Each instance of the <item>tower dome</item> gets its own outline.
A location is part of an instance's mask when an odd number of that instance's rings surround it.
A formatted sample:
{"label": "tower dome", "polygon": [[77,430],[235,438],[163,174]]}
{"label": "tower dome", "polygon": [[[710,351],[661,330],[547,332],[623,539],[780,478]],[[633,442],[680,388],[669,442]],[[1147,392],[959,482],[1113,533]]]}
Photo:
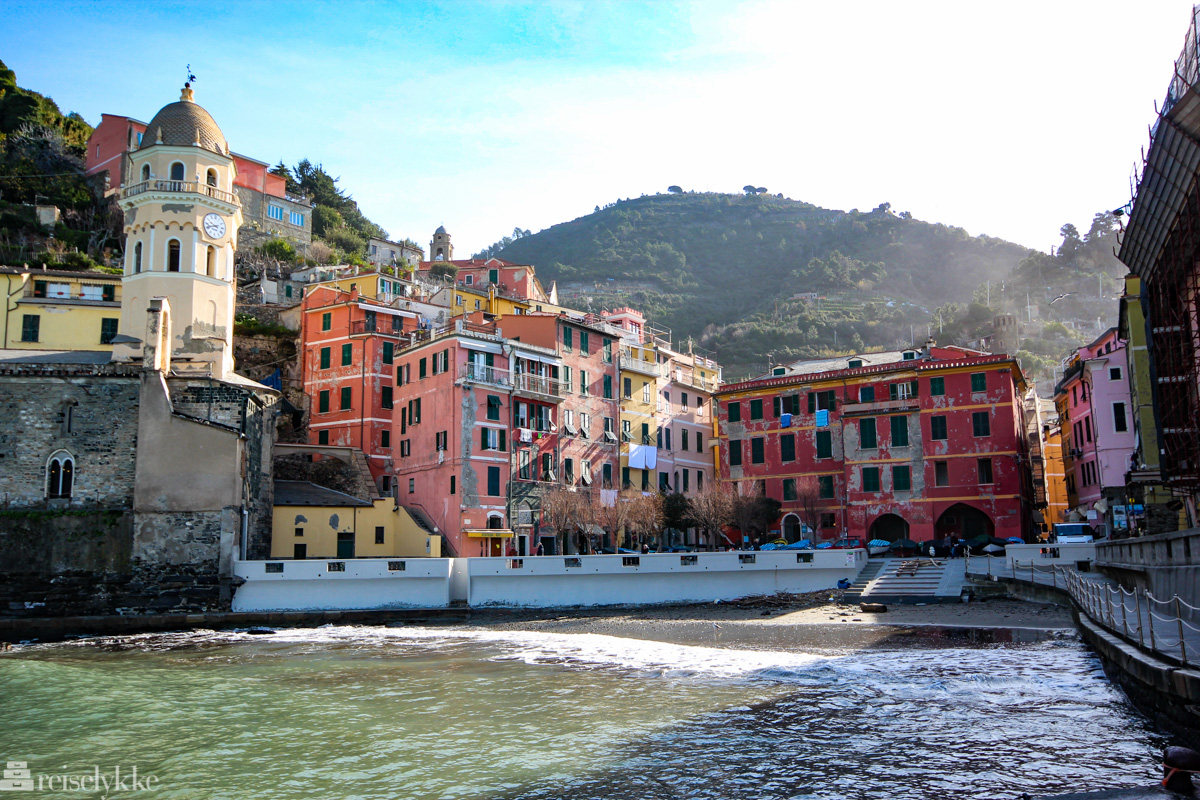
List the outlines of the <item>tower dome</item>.
{"label": "tower dome", "polygon": [[225,137],[213,118],[205,109],[194,102],[192,89],[185,87],[180,100],[165,106],[155,115],[147,127],[143,147],[158,144],[180,146],[193,146],[198,142],[201,148],[224,155],[229,153]]}

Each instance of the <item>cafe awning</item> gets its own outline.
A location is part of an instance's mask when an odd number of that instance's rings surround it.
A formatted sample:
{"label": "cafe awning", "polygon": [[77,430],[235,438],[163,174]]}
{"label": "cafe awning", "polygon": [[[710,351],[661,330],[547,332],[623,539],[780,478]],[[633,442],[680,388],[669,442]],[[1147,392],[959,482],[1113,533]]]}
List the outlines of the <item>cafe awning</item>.
{"label": "cafe awning", "polygon": [[486,528],[484,529],[466,529],[464,532],[471,538],[510,538],[514,536],[513,530],[498,528],[496,529]]}

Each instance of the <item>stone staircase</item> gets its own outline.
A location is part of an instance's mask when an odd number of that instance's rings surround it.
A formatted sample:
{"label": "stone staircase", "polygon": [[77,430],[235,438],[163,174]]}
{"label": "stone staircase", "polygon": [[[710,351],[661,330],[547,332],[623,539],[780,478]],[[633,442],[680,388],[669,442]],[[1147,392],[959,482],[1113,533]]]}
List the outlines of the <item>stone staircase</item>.
{"label": "stone staircase", "polygon": [[911,603],[924,602],[950,602],[959,600],[965,583],[965,559],[933,559],[921,557],[880,559],[873,574],[867,574],[872,568],[871,563],[860,573],[859,578],[846,593],[845,600],[855,602]]}

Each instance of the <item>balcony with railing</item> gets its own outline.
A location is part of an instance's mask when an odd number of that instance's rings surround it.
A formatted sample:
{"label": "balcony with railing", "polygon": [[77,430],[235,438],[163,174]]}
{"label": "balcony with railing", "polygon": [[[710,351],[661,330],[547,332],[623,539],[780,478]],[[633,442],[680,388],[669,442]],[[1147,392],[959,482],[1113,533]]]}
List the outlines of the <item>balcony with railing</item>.
{"label": "balcony with railing", "polygon": [[458,382],[463,383],[477,383],[507,389],[512,387],[512,376],[509,370],[472,362],[459,365]]}
{"label": "balcony with railing", "polygon": [[519,373],[513,376],[513,387],[516,394],[530,397],[534,399],[552,402],[560,402],[565,392],[561,383],[556,379],[529,373]]}
{"label": "balcony with railing", "polygon": [[672,376],[673,382],[684,386],[688,386],[702,391],[711,393],[717,390],[718,384],[715,376],[701,377],[696,373],[688,370],[676,369],[671,373],[667,373]]}
{"label": "balcony with railing", "polygon": [[634,357],[629,351],[622,349],[620,356],[620,369],[629,370],[656,377],[660,376],[662,367],[657,361],[650,361]]}
{"label": "balcony with railing", "polygon": [[847,403],[842,406],[843,415],[865,415],[891,413],[919,408],[920,402],[918,397],[913,396],[894,399]]}
{"label": "balcony with railing", "polygon": [[35,280],[27,285],[22,294],[22,302],[58,304],[89,305],[119,307],[121,302],[120,287],[118,283],[89,283],[73,284],[66,282]]}
{"label": "balcony with railing", "polygon": [[380,335],[398,339],[407,335],[399,328],[393,329],[392,320],[400,318],[388,317],[385,319],[372,321],[366,319],[352,320],[350,334],[354,336],[367,335]]}
{"label": "balcony with railing", "polygon": [[127,187],[122,191],[122,200],[148,193],[194,194],[210,197],[235,206],[240,205],[240,201],[235,193],[222,190],[201,181],[169,180],[153,178]]}

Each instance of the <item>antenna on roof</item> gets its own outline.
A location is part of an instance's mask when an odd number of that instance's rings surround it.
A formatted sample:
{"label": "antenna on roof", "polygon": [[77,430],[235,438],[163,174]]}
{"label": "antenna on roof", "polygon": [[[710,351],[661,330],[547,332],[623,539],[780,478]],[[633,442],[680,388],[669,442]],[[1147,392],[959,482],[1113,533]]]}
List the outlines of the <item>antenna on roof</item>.
{"label": "antenna on roof", "polygon": [[186,67],[187,73],[187,82],[185,82],[185,88],[190,88],[192,83],[193,83],[197,80],[196,76],[192,73],[191,68],[189,63]]}

